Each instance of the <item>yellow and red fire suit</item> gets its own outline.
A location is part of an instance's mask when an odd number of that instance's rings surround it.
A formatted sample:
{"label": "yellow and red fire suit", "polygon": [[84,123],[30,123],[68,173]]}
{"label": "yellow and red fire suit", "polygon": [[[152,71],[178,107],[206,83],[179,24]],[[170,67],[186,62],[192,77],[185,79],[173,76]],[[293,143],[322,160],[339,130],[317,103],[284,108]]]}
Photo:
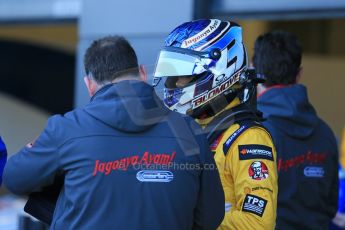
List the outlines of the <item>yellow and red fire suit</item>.
{"label": "yellow and red fire suit", "polygon": [[[234,123],[227,128],[211,146],[212,151],[214,152],[225,195],[225,217],[218,229],[239,229],[247,230],[252,229],[261,230],[275,229],[278,187],[278,176],[276,163],[277,157],[275,148],[271,137],[267,130],[257,122],[248,120],[244,123]],[[203,127],[207,126],[215,117],[198,121]],[[240,102],[237,100],[230,104],[226,109],[232,108]]]}

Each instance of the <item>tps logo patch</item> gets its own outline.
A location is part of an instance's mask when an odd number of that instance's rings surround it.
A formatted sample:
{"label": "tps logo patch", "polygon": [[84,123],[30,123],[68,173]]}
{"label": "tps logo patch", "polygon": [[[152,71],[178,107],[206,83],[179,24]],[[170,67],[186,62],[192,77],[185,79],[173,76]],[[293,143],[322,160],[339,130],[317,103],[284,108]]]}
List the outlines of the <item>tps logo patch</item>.
{"label": "tps logo patch", "polygon": [[252,213],[261,217],[262,217],[265,210],[267,204],[267,200],[257,196],[249,194],[247,194],[244,200],[243,206],[242,207],[242,211]]}
{"label": "tps logo patch", "polygon": [[269,172],[267,166],[261,161],[254,161],[250,166],[248,171],[250,178],[252,178],[254,180],[263,180],[269,177]]}
{"label": "tps logo patch", "polygon": [[259,159],[265,159],[269,160],[274,161],[272,149],[271,147],[263,145],[240,145],[238,146],[239,152],[239,158],[240,160]]}

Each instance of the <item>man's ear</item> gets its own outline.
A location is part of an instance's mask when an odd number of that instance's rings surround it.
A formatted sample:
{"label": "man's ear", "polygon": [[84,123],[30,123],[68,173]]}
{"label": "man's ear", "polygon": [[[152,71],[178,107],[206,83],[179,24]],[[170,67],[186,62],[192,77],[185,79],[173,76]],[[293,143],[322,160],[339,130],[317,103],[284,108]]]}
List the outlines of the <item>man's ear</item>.
{"label": "man's ear", "polygon": [[139,71],[140,79],[145,82],[147,82],[147,75],[146,70],[144,66],[145,65],[139,65]]}
{"label": "man's ear", "polygon": [[303,67],[300,67],[296,77],[296,83],[299,83],[302,77],[303,73]]}
{"label": "man's ear", "polygon": [[91,97],[96,93],[98,86],[97,88],[97,83],[93,81],[93,80],[86,76],[84,78],[84,82],[86,86],[90,97]]}

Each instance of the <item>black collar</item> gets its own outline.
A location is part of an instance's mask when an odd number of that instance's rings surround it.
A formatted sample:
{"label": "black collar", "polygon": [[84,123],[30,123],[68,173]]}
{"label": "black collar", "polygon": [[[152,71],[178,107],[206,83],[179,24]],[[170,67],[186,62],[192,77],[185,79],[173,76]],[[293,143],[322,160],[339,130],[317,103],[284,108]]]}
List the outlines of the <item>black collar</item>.
{"label": "black collar", "polygon": [[243,122],[246,121],[255,121],[260,122],[264,120],[261,112],[252,107],[247,104],[241,104],[239,105],[234,107],[230,109],[224,111],[220,114],[215,117],[204,129],[204,130],[207,134],[207,138],[209,142],[209,143],[213,143],[218,137],[232,125],[236,123],[238,124]]}

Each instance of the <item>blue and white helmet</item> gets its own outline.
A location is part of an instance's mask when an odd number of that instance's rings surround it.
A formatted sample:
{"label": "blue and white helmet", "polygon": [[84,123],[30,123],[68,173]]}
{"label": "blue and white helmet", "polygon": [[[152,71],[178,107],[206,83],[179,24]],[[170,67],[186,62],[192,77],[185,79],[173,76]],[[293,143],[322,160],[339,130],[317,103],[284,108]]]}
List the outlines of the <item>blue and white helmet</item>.
{"label": "blue and white helmet", "polygon": [[[164,82],[164,103],[169,109],[196,117],[203,113],[206,109],[210,109],[212,102],[221,96],[227,98],[227,96],[235,84],[239,82],[240,76],[247,68],[247,57],[245,48],[242,41],[242,30],[240,26],[233,22],[223,21],[216,19],[203,19],[182,24],[173,30],[165,40],[165,46],[161,50],[157,62],[154,74],[154,86]],[[190,78],[187,84],[181,87],[177,87],[176,83],[181,77],[186,78]]]}

